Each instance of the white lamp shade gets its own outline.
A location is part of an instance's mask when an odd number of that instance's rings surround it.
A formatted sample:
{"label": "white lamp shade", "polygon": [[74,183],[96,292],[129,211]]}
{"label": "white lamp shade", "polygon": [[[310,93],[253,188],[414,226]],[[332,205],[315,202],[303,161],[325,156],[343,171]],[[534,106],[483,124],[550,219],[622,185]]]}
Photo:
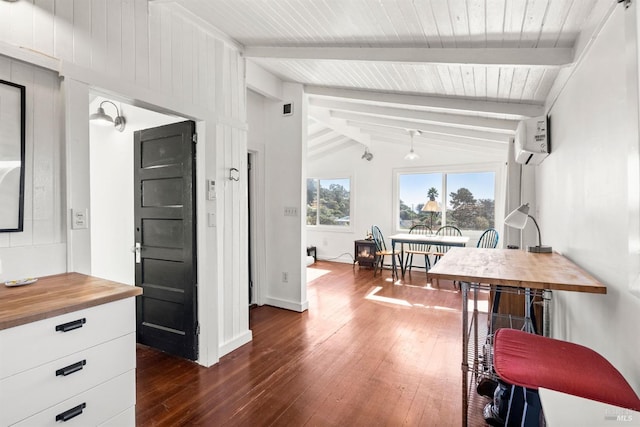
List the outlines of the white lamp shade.
{"label": "white lamp shade", "polygon": [[90,115],[90,119],[93,123],[98,124],[105,126],[113,126],[114,123],[113,118],[105,113],[104,108],[100,107],[99,107],[96,113]]}
{"label": "white lamp shade", "polygon": [[406,155],[404,156],[405,160],[415,160],[419,158],[419,156],[418,154],[414,152],[413,148],[411,148],[410,152]]}
{"label": "white lamp shade", "polygon": [[422,208],[421,210],[424,212],[438,212],[440,211],[440,207],[437,201],[433,200],[429,200]]}
{"label": "white lamp shade", "polygon": [[505,219],[504,221],[506,225],[511,227],[520,229],[524,229],[525,226],[528,219],[529,206],[528,203],[520,206],[515,210],[510,213]]}

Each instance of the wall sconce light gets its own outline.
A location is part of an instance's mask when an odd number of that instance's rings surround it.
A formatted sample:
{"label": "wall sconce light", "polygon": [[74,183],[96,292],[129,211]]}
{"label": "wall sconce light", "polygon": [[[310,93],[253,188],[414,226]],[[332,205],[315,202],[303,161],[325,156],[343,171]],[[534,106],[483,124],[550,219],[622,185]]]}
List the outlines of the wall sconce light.
{"label": "wall sconce light", "polygon": [[371,161],[373,157],[373,154],[369,151],[368,147],[365,147],[365,150],[362,156],[361,155],[361,159],[364,159],[368,161]]}
{"label": "wall sconce light", "polygon": [[229,172],[229,180],[235,181],[239,181],[240,178],[240,174],[238,169],[236,168],[231,168]]}
{"label": "wall sconce light", "polygon": [[420,156],[416,153],[414,151],[413,143],[414,137],[416,134],[420,135],[420,131],[416,130],[409,130],[409,133],[411,137],[411,147],[409,153],[406,154],[404,158],[406,160],[414,160],[419,158]]}
{"label": "wall sconce light", "polygon": [[[126,121],[124,117],[120,115],[120,112],[117,105],[110,101],[106,100],[101,102],[99,107],[96,113],[90,115],[90,121],[97,124],[105,126],[113,125],[117,131],[123,132],[126,124]],[[116,110],[116,115],[115,119],[105,113],[103,106],[106,103],[113,105]]]}
{"label": "wall sconce light", "polygon": [[534,217],[528,214],[529,210],[529,204],[527,203],[520,206],[509,214],[504,220],[505,224],[511,227],[523,230],[527,222],[528,218],[532,219],[537,229],[538,235],[538,246],[529,246],[527,251],[534,253],[552,253],[552,248],[549,246],[541,246],[541,234],[540,229]]}

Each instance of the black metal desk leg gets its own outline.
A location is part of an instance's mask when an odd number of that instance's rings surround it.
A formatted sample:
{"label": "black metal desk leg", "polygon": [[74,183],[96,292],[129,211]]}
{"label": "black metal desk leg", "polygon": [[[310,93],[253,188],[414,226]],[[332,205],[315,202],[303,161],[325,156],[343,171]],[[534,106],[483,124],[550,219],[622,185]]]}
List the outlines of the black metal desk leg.
{"label": "black metal desk leg", "polygon": [[468,360],[468,310],[467,312],[469,283],[465,282],[461,282],[462,300],[462,361],[461,365],[462,375],[462,426],[467,427],[468,403],[468,373],[469,369]]}

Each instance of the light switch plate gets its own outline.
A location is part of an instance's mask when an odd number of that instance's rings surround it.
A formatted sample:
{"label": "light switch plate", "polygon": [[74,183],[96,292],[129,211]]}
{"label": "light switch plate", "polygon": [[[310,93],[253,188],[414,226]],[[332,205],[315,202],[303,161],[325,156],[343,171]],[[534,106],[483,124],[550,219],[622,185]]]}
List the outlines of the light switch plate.
{"label": "light switch plate", "polygon": [[298,208],[296,207],[285,207],[284,210],[284,216],[297,216],[298,214]]}
{"label": "light switch plate", "polygon": [[206,182],[207,188],[207,200],[211,201],[216,199],[216,191],[215,180],[209,179],[208,178]]}

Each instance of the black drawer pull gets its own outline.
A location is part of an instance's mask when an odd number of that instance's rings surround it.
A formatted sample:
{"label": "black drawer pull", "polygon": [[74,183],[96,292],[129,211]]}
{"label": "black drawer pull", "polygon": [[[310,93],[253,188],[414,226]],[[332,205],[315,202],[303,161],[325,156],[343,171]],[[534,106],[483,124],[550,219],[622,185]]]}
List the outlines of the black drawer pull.
{"label": "black drawer pull", "polygon": [[86,360],[83,360],[78,362],[57,370],[56,371],[56,376],[66,376],[83,369],[83,366],[86,365]]}
{"label": "black drawer pull", "polygon": [[55,328],[56,331],[68,332],[69,331],[80,328],[86,323],[86,318],[82,318],[74,321],[63,324],[57,325]]}
{"label": "black drawer pull", "polygon": [[56,418],[56,422],[60,421],[65,422],[83,413],[83,409],[87,408],[86,407],[86,403],[83,403],[75,407],[57,415]]}

